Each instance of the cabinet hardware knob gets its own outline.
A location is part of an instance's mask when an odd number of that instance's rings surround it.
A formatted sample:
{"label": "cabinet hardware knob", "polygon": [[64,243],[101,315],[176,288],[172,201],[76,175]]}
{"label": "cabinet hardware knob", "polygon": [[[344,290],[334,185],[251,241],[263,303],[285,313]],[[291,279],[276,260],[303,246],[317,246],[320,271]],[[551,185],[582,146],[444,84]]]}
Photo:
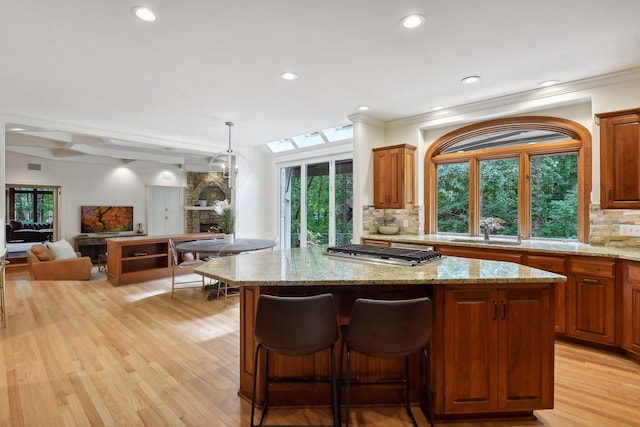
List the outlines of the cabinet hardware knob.
{"label": "cabinet hardware knob", "polygon": [[506,319],[507,311],[506,304],[503,300],[502,303],[503,311],[502,316],[502,320],[504,320]]}
{"label": "cabinet hardware knob", "polygon": [[497,305],[496,301],[493,301],[494,309],[494,313],[493,320],[497,320]]}

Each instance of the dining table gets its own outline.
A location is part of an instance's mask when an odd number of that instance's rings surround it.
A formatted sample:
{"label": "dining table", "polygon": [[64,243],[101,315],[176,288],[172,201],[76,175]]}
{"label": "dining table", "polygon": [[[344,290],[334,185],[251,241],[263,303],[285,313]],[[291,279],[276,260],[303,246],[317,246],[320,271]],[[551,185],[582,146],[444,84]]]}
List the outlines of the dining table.
{"label": "dining table", "polygon": [[227,243],[222,239],[207,239],[184,242],[176,245],[176,250],[181,253],[192,252],[200,255],[211,256],[222,256],[233,255],[241,253],[272,248],[276,246],[276,241],[268,239],[246,238],[237,238],[231,243]]}

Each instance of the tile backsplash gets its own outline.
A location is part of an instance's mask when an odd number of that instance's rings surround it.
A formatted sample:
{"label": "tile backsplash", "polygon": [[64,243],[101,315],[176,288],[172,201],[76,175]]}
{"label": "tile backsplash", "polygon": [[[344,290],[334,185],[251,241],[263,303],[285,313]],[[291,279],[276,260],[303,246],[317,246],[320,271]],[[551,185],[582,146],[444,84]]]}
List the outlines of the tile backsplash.
{"label": "tile backsplash", "polygon": [[634,248],[640,248],[640,237],[628,236],[621,236],[620,231],[620,225],[640,225],[640,210],[614,209],[601,210],[599,204],[592,204],[590,207],[590,245],[617,247]]}
{"label": "tile backsplash", "polygon": [[400,228],[399,234],[419,234],[423,233],[424,218],[422,206],[417,206],[412,209],[377,209],[372,205],[363,205],[363,232],[376,234],[378,225],[387,224],[397,224]]}

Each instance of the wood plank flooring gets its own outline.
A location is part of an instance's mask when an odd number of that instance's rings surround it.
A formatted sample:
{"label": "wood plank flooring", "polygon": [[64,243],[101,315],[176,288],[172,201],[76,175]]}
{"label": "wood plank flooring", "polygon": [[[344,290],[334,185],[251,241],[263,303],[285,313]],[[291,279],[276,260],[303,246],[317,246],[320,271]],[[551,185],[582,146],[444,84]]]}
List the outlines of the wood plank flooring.
{"label": "wood plank flooring", "polygon": [[[0,379],[0,426],[245,426],[249,424],[249,404],[237,396],[239,363],[238,302],[233,300],[226,308],[222,301],[207,301],[199,290],[179,291],[171,301],[169,280],[115,287],[104,281],[78,282],[33,282],[9,275],[6,289],[8,326],[0,331]],[[480,421],[436,424],[465,427],[486,426],[640,426],[640,364],[619,356],[560,342],[556,344],[556,371],[555,410],[536,411],[537,421]],[[411,424],[401,407],[353,408],[351,420],[353,426],[405,426]],[[299,424],[310,423],[326,424],[331,422],[329,408],[288,409],[275,407],[267,419],[267,423]],[[418,408],[414,412],[420,425],[429,425]]]}

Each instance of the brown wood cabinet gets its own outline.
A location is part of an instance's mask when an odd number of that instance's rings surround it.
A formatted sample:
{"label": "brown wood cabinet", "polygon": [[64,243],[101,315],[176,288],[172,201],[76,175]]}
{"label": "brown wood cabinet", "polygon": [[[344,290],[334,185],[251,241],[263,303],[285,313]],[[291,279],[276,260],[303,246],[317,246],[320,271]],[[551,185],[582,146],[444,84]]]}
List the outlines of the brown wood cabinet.
{"label": "brown wood cabinet", "polygon": [[[163,277],[169,277],[171,273],[170,257],[168,239],[173,239],[176,244],[188,241],[207,239],[222,238],[223,234],[197,233],[193,234],[170,235],[147,237],[130,237],[110,238],[106,239],[107,247],[107,277],[110,282],[116,285],[121,285],[142,282]],[[182,268],[178,274],[188,274],[194,271],[190,268]]]}
{"label": "brown wood cabinet", "polygon": [[374,202],[375,209],[413,209],[415,202],[415,147],[404,144],[392,146],[382,147],[373,149]]}
{"label": "brown wood cabinet", "polygon": [[600,126],[600,142],[601,194],[600,203],[602,209],[620,208],[625,209],[640,209],[640,109],[628,110],[596,114],[596,121]]}
{"label": "brown wood cabinet", "polygon": [[623,269],[623,329],[622,344],[623,348],[640,359],[640,262],[625,261]]}
{"label": "brown wood cabinet", "polygon": [[437,289],[435,300],[443,303],[444,341],[442,358],[443,368],[443,392],[436,393],[436,407],[446,414],[519,411],[553,407],[553,330],[548,313],[552,306],[552,294],[549,286],[538,288],[459,289],[455,290]]}
{"label": "brown wood cabinet", "polygon": [[599,343],[612,345],[616,343],[616,295],[615,260],[592,257],[571,257],[569,261],[568,294],[566,334],[571,337],[579,338]]}
{"label": "brown wood cabinet", "polygon": [[[566,260],[564,256],[556,256],[540,255],[524,254],[523,264],[535,268],[563,275],[567,275],[566,264]],[[565,333],[566,323],[566,282],[559,282],[554,284],[554,328],[556,333]]]}

